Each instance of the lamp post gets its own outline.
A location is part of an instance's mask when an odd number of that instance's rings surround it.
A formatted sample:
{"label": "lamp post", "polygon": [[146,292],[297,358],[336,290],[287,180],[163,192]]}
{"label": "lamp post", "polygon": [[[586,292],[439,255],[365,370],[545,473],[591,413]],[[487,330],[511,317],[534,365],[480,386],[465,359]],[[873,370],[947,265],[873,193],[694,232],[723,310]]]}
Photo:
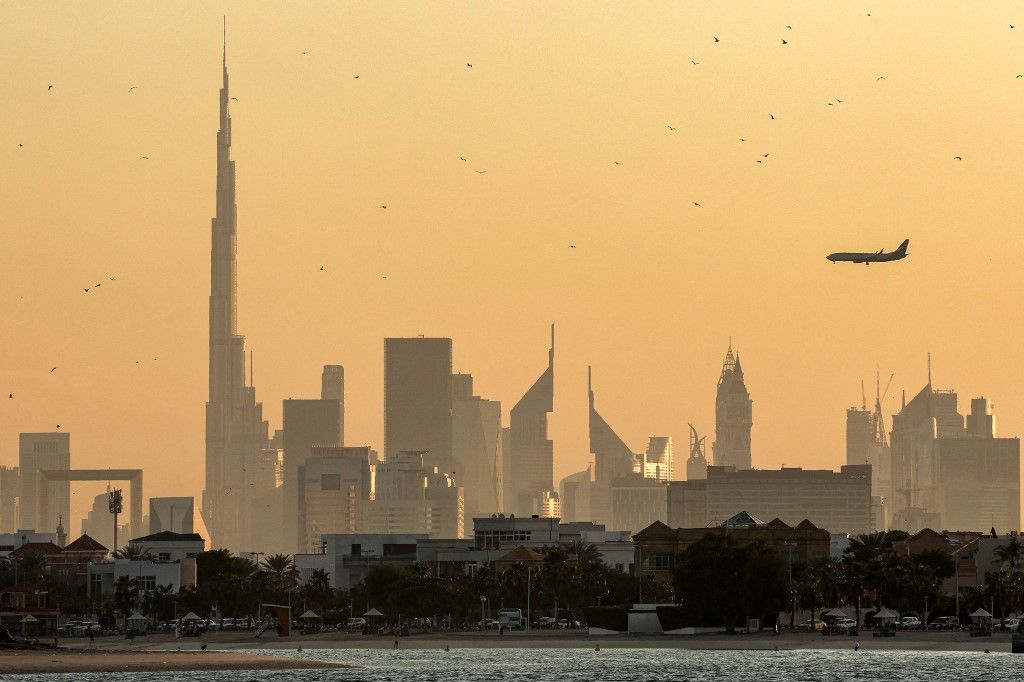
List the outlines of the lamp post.
{"label": "lamp post", "polygon": [[638,552],[637,571],[639,587],[639,603],[643,604],[643,595],[642,588],[643,590],[642,575],[642,558],[643,548],[641,544],[637,548]]}
{"label": "lamp post", "polygon": [[532,567],[527,565],[528,574],[527,589],[527,605],[526,630],[530,630],[531,614],[531,575]]}
{"label": "lamp post", "polygon": [[793,574],[792,570],[793,558],[793,552],[796,542],[788,541],[784,543],[788,550],[788,572],[789,588],[791,599],[790,631],[793,631],[795,626],[795,593],[793,589]]}
{"label": "lamp post", "polygon": [[486,625],[485,607],[486,599],[487,598],[483,595],[480,596],[481,610],[481,629],[485,629]]}
{"label": "lamp post", "polygon": [[364,590],[366,595],[367,611],[368,612],[370,608],[370,598],[368,589],[367,580],[369,572],[370,564],[370,555],[375,553],[375,550],[371,549],[367,549],[364,553],[366,554],[366,575],[363,580]]}

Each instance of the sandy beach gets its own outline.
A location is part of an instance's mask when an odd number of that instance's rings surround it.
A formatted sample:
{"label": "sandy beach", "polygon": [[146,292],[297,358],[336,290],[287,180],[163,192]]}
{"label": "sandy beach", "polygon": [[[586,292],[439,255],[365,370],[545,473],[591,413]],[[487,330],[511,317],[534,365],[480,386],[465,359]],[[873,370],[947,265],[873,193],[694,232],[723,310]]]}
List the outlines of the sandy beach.
{"label": "sandy beach", "polygon": [[[666,648],[704,650],[750,650],[849,649],[857,645],[864,650],[971,651],[1010,651],[1010,633],[996,633],[990,637],[970,637],[969,632],[900,632],[892,638],[875,638],[870,631],[863,631],[859,637],[837,636],[826,637],[818,633],[805,632],[776,634],[769,632],[730,635],[720,634],[685,636],[650,635],[619,635],[591,636],[585,631],[542,631],[510,633],[503,635],[491,631],[483,632],[423,634],[401,638],[399,647],[405,649],[482,648],[596,648]],[[392,649],[393,637],[328,632],[279,638],[269,633],[259,640],[246,632],[207,633],[208,648],[226,652],[257,649],[267,650],[326,649]],[[196,651],[201,643],[193,638],[176,640],[170,635],[158,634],[139,638],[129,643],[122,639],[98,639],[93,647],[101,651],[106,648],[131,651],[191,650]],[[69,639],[62,644],[72,646],[89,646]]]}
{"label": "sandy beach", "polygon": [[317,669],[345,667],[339,664],[282,658],[235,651],[211,651],[143,650],[139,649],[126,651],[111,649],[102,650],[61,648],[57,650],[52,649],[11,651],[0,651],[0,668],[4,674],[35,674],[58,673],[194,671]]}

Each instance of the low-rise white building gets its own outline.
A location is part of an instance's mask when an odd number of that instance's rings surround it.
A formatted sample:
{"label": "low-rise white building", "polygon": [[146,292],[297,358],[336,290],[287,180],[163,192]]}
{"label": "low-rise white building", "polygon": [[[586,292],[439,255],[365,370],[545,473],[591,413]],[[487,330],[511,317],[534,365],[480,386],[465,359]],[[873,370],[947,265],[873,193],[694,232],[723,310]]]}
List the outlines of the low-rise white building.
{"label": "low-rise white building", "polygon": [[109,597],[114,595],[118,579],[124,577],[138,581],[138,589],[145,592],[150,592],[161,586],[168,586],[175,594],[183,587],[194,587],[197,583],[196,559],[191,557],[173,561],[162,561],[115,559],[88,565],[88,595],[90,599]]}

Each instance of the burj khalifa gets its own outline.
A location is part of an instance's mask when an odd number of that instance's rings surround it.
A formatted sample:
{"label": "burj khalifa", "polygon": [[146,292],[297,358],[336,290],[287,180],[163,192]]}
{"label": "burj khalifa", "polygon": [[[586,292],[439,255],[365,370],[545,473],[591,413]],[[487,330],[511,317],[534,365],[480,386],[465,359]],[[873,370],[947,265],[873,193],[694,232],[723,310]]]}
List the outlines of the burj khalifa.
{"label": "burj khalifa", "polygon": [[262,416],[262,404],[256,401],[255,388],[246,384],[244,336],[237,333],[237,268],[236,257],[237,235],[235,183],[235,164],[231,157],[231,129],[229,85],[226,63],[226,33],[225,29],[223,83],[220,92],[220,126],[217,134],[216,213],[212,221],[211,272],[211,292],[209,300],[209,397],[206,406],[206,474],[202,505],[202,515],[210,535],[211,548],[225,548],[237,551],[248,551],[254,539],[246,472],[268,445],[268,426]]}

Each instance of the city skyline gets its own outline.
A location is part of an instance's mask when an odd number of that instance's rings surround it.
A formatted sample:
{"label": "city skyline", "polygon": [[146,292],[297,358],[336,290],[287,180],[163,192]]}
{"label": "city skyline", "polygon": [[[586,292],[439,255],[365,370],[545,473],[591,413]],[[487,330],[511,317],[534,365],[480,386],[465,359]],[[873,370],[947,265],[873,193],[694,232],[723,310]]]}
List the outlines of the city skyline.
{"label": "city skyline", "polygon": [[[585,150],[568,166],[561,147],[545,136],[535,159],[516,154],[517,134],[488,139],[483,126],[400,159],[398,120],[371,135],[389,162],[402,168],[392,186],[371,157],[348,152],[351,170],[322,166],[345,148],[345,129],[320,145],[275,117],[259,83],[276,93],[319,53],[300,30],[317,16],[285,21],[281,43],[261,54],[257,14],[236,10],[228,31],[239,131],[239,321],[255,354],[254,373],[271,427],[280,428],[282,399],[316,394],[315,378],[321,365],[337,361],[346,367],[346,441],[383,447],[383,337],[426,335],[453,339],[453,371],[472,373],[479,394],[502,402],[504,418],[536,374],[547,324],[559,325],[555,411],[550,415],[555,481],[586,466],[586,365],[601,367],[601,410],[635,452],[655,433],[683,439],[690,421],[704,434],[714,429],[714,385],[726,339],[734,335],[756,410],[753,429],[753,466],[838,467],[844,460],[844,408],[858,403],[857,384],[879,365],[898,376],[884,414],[891,420],[900,388],[913,396],[924,382],[924,353],[935,351],[936,385],[995,400],[1004,434],[1019,434],[1024,393],[1015,382],[1022,360],[998,352],[1015,337],[1002,318],[969,303],[994,287],[1009,301],[1020,296],[1009,258],[981,233],[968,231],[975,253],[956,246],[937,229],[914,228],[915,256],[892,272],[858,269],[835,275],[817,247],[849,236],[836,228],[823,235],[784,232],[777,246],[756,237],[754,204],[727,218],[738,197],[724,185],[686,174],[696,196],[668,199],[673,211],[640,221],[645,202],[668,200],[647,171],[624,178],[610,175],[646,163],[676,169],[683,129],[664,130],[657,117],[679,123],[666,105],[645,110],[632,152]],[[192,494],[198,499],[202,484],[203,305],[213,164],[209,163],[220,18],[176,17],[197,47],[172,97],[153,63],[133,74],[118,70],[88,85],[59,45],[47,45],[41,62],[12,77],[18,96],[1,119],[12,132],[0,155],[11,200],[2,233],[17,257],[4,264],[12,283],[0,296],[9,324],[0,339],[14,361],[0,371],[5,402],[0,413],[0,464],[15,465],[19,432],[74,431],[76,467],[145,467],[151,495]],[[718,129],[732,165],[739,153],[725,134],[734,128],[792,165],[825,130],[808,96],[778,96],[780,111],[796,111],[813,132],[773,131],[759,110]],[[481,245],[473,211],[514,203],[524,174],[551,164],[544,181],[585,163],[575,204],[541,192],[546,213],[486,214],[498,228]],[[477,88],[522,92],[507,72],[480,85],[479,72],[522,62],[474,57],[471,74],[457,53],[441,52],[425,69],[451,76],[467,99]],[[844,107],[864,106],[856,116],[876,116],[886,110],[868,70],[842,81]],[[986,169],[950,170],[953,151],[927,159],[930,177],[948,190],[964,182],[1001,184]],[[347,90],[353,138],[393,96],[386,87],[413,81],[381,79],[371,89],[374,107]],[[714,99],[705,75],[716,57],[700,32],[688,28],[687,45],[701,61],[687,91]],[[663,253],[669,229],[707,235],[703,215],[736,243],[672,241],[673,256]],[[102,181],[138,192],[133,212],[118,216]],[[823,196],[801,216],[806,223],[834,200],[860,200],[879,188],[870,182],[855,193]],[[743,167],[732,178],[762,192],[776,191],[782,174],[766,179]],[[96,141],[127,136],[107,151],[63,131],[77,122],[97,131]],[[413,190],[414,164],[427,162],[439,178],[424,194]],[[326,200],[324,181],[362,175],[359,187]],[[384,69],[357,69],[363,73],[333,77],[332,87],[363,85]],[[607,201],[629,204],[621,226],[596,214]],[[608,287],[613,253],[624,248],[632,266]],[[470,147],[487,150],[487,175],[469,174]],[[998,162],[985,142],[975,139],[963,158]],[[893,290],[904,295],[901,325],[885,317]],[[889,194],[872,211],[908,210],[910,199]],[[42,189],[60,186],[64,165],[81,185],[60,196]],[[909,88],[909,69],[889,69],[885,84]],[[68,42],[87,55],[100,53],[95,35]],[[756,30],[732,26],[733,35],[771,34],[785,28],[758,23]],[[190,124],[173,123],[158,112],[174,103]],[[482,270],[472,264],[497,246],[506,251]],[[151,126],[134,127],[130,107],[143,107]],[[865,228],[880,245],[896,224]],[[114,126],[99,115],[116,102],[123,116]],[[461,216],[449,233],[435,226],[452,210]],[[969,336],[948,333],[951,318],[977,331]],[[17,27],[18,9],[5,7],[2,25]],[[55,12],[55,31],[68,30],[70,13]],[[681,330],[681,334],[654,333],[653,319]],[[60,273],[43,277],[40,263],[60,263]],[[315,166],[291,179],[273,168],[299,168]],[[778,219],[795,208],[784,201],[769,213]],[[970,276],[970,268],[984,267],[995,283]],[[925,191],[932,201],[927,217],[949,206]],[[622,224],[640,231],[647,239],[626,238]],[[515,272],[527,259],[534,261],[530,277]],[[413,95],[417,107],[433,101],[434,94]],[[324,214],[309,207],[313,194],[323,200]],[[568,136],[570,122],[555,118],[558,130]],[[318,313],[333,304],[335,324]],[[147,16],[131,10],[126,27]],[[891,134],[878,133],[873,143],[892,142]],[[964,271],[950,275],[954,254]],[[723,60],[751,59],[733,50]],[[102,160],[91,179],[82,170]],[[28,50],[22,36],[9,49]],[[272,51],[282,63],[261,63]],[[295,121],[317,122],[298,110]],[[67,524],[77,524],[86,501]],[[492,317],[497,302],[505,320]],[[404,77],[416,69],[403,61]]]}

